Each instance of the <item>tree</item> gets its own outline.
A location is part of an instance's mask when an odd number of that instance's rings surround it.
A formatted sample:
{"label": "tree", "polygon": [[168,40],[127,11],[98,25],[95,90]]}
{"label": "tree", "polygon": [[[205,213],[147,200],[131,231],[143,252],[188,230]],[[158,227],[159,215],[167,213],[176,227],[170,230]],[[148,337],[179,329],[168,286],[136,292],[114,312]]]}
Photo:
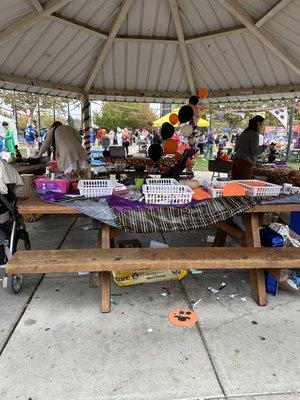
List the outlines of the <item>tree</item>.
{"label": "tree", "polygon": [[[0,90],[0,100],[11,107],[17,120],[17,112],[23,112],[28,113],[28,119],[27,123],[32,121],[34,119],[34,115],[36,111],[40,112],[43,114],[52,114],[54,108],[58,113],[65,113],[67,108],[68,100],[64,98],[52,96],[39,95],[34,93]],[[38,108],[38,102],[40,107]]]}
{"label": "tree", "polygon": [[94,122],[96,126],[107,128],[108,130],[115,129],[118,127],[125,128],[125,127],[131,130],[141,128],[151,129],[153,121],[156,119],[156,115],[150,107],[149,104],[141,103],[126,103],[108,102],[104,102],[100,111],[94,113]]}

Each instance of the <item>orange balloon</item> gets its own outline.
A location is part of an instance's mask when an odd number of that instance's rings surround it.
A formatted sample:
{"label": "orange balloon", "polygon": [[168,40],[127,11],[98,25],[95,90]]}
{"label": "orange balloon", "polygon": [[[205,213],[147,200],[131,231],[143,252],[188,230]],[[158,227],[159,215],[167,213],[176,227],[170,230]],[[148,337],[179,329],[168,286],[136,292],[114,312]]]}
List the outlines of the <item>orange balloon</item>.
{"label": "orange balloon", "polygon": [[172,125],[176,125],[178,121],[178,115],[174,113],[173,113],[172,114],[171,113],[169,117],[169,121]]}
{"label": "orange balloon", "polygon": [[177,151],[178,145],[178,144],[175,140],[171,139],[169,139],[165,141],[163,145],[164,154],[173,154]]}
{"label": "orange balloon", "polygon": [[206,88],[200,88],[198,92],[198,97],[201,99],[203,99],[207,97],[208,95],[208,89]]}

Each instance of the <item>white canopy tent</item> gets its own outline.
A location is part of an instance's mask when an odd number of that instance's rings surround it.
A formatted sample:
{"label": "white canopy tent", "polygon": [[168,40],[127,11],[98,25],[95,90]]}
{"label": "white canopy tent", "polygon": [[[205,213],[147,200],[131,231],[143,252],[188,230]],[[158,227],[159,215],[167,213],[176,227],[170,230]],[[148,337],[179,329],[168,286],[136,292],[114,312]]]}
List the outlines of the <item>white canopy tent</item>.
{"label": "white canopy tent", "polygon": [[0,88],[24,90],[47,94],[78,97],[84,92],[90,93],[93,98],[112,100],[124,100],[182,102],[200,87],[207,87],[210,93],[208,100],[212,102],[276,98],[293,98],[300,94],[300,18],[300,0],[96,0],[11,0],[0,2]]}
{"label": "white canopy tent", "polygon": [[196,94],[199,87],[206,87],[209,91],[208,102],[246,101],[253,99],[292,99],[300,95],[300,0],[10,0],[0,2],[0,88],[77,98],[82,97],[85,147],[89,152],[90,98],[106,100],[182,103],[192,94]]}

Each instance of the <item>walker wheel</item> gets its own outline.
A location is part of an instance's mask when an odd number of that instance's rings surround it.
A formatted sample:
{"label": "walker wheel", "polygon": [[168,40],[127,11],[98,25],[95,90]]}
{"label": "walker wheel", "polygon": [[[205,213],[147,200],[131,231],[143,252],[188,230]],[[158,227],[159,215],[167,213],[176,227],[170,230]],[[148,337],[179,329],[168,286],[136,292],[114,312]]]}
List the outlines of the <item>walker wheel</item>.
{"label": "walker wheel", "polygon": [[7,277],[8,281],[7,282],[7,286],[9,291],[14,294],[18,294],[21,290],[23,285],[23,275],[18,275],[14,274],[12,275],[8,275]]}

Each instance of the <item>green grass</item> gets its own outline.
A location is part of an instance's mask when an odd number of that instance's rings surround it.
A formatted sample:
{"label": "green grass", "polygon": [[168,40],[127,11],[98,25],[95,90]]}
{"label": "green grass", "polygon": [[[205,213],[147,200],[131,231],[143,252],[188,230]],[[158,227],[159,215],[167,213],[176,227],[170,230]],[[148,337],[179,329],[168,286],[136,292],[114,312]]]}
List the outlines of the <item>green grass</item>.
{"label": "green grass", "polygon": [[[194,168],[192,168],[196,171],[208,171],[208,161],[201,158],[196,158]],[[292,168],[299,169],[300,167],[300,162],[290,162],[289,161],[288,166]]]}
{"label": "green grass", "polygon": [[196,171],[208,171],[208,161],[206,160],[201,159],[203,158],[196,158],[194,168],[192,168]]}

